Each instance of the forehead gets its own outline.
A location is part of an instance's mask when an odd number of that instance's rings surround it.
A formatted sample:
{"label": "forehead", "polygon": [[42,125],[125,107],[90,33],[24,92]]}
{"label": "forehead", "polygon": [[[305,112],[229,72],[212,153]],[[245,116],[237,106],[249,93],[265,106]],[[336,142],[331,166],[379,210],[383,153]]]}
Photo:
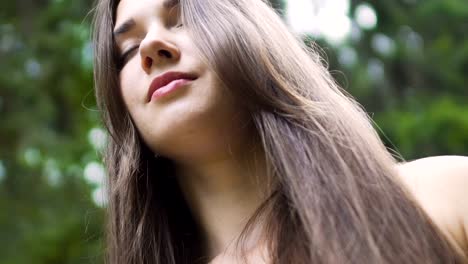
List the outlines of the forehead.
{"label": "forehead", "polygon": [[169,10],[173,7],[179,4],[179,0],[120,0],[117,6],[116,15],[116,26],[120,22],[135,16],[143,15],[145,12],[158,13],[165,10]]}

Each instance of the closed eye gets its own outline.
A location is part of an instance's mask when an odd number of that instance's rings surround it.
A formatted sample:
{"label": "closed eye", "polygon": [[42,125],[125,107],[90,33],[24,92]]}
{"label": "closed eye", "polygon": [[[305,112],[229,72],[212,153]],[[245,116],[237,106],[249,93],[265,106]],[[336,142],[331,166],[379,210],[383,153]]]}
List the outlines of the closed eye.
{"label": "closed eye", "polygon": [[132,55],[134,55],[135,52],[133,51],[137,51],[139,49],[139,45],[135,45],[124,52],[121,56],[119,60],[120,68],[124,68],[123,67],[129,60]]}

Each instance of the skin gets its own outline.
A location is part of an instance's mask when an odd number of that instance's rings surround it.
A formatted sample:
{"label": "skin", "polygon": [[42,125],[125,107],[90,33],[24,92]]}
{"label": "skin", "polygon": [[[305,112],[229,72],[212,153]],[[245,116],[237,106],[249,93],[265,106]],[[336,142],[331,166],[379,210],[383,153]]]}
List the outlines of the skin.
{"label": "skin", "polygon": [[429,157],[398,165],[400,176],[402,181],[416,201],[426,212],[429,216],[448,238],[457,249],[468,254],[468,200],[467,196],[468,184],[468,157],[458,156],[440,156],[436,157]]}
{"label": "skin", "polygon": [[[410,194],[429,216],[437,226],[445,235],[457,250],[468,255],[468,199],[467,195],[468,185],[468,157],[460,156],[437,156],[418,159],[410,162],[402,163],[397,165],[398,176],[401,181]],[[266,253],[259,250],[252,253],[249,257],[250,263],[269,263],[264,257]],[[231,256],[217,257],[211,264],[231,264],[238,263],[235,257]]]}
{"label": "skin", "polygon": [[[117,7],[116,29],[129,19],[135,20],[135,26],[129,31],[116,37],[116,41],[121,55],[134,47],[139,46],[130,55],[120,73],[121,92],[127,108],[144,141],[154,153],[168,157],[175,162],[178,179],[185,197],[202,230],[209,258],[231,254],[232,242],[240,233],[248,218],[265,198],[262,194],[262,185],[259,185],[265,172],[264,160],[259,159],[262,153],[260,148],[251,141],[247,116],[224,91],[219,81],[213,73],[202,61],[196,52],[194,44],[183,27],[178,27],[177,13],[163,8],[162,0],[144,0],[140,1],[122,0]],[[167,71],[179,71],[197,74],[198,78],[190,84],[159,100],[147,101],[148,87],[155,77]],[[144,63],[149,57],[152,62],[151,67]],[[253,246],[256,240],[251,240]]]}
{"label": "skin", "polygon": [[[121,54],[136,47],[129,55],[120,73],[121,92],[127,108],[144,141],[154,153],[172,158],[176,165],[177,177],[185,197],[202,231],[208,256],[213,264],[228,263],[237,263],[232,243],[240,233],[247,220],[265,198],[264,182],[265,161],[261,159],[262,149],[249,138],[250,129],[248,115],[236,107],[235,101],[225,92],[219,80],[201,59],[184,27],[179,25],[177,8],[172,11],[163,7],[163,0],[143,0],[139,1],[121,0],[117,8],[116,29],[128,20],[133,19],[135,24],[130,31],[116,36],[116,42]],[[421,206],[457,247],[468,252],[468,205],[465,195],[468,185],[468,157],[433,157],[398,165],[398,169],[403,183]],[[148,102],[147,97],[148,87],[155,77],[168,71],[182,71],[196,74],[199,78],[166,97]],[[258,230],[254,230],[253,235],[247,240],[248,258],[253,263],[263,263],[260,237],[255,235]]]}

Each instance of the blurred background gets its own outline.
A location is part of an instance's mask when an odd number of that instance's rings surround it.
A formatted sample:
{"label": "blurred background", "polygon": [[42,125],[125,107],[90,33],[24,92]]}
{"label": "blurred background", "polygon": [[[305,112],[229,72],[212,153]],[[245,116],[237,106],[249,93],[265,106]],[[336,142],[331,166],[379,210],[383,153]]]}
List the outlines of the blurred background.
{"label": "blurred background", "polygon": [[[102,195],[102,183],[105,173],[99,154],[106,141],[106,134],[100,123],[94,97],[92,77],[93,52],[90,42],[90,29],[93,1],[51,0],[26,0],[2,1],[0,12],[0,264],[41,263],[103,263],[103,211],[107,203]],[[301,35],[306,43],[318,42],[336,80],[360,102],[374,119],[383,139],[387,146],[401,153],[405,159],[410,160],[426,156],[452,154],[468,156],[468,2],[464,0],[404,0],[382,1],[334,0],[276,0],[271,2],[293,31]]]}

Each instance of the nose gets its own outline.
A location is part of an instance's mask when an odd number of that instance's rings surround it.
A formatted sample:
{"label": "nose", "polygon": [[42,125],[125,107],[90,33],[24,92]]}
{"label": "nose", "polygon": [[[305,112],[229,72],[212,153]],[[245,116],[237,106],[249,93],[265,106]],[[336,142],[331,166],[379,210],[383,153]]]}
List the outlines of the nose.
{"label": "nose", "polygon": [[141,68],[148,74],[150,74],[152,69],[155,65],[161,65],[165,63],[169,63],[174,62],[180,59],[180,50],[176,45],[169,41],[162,31],[163,30],[158,31],[154,30],[147,33],[146,37],[142,41],[140,44]]}

